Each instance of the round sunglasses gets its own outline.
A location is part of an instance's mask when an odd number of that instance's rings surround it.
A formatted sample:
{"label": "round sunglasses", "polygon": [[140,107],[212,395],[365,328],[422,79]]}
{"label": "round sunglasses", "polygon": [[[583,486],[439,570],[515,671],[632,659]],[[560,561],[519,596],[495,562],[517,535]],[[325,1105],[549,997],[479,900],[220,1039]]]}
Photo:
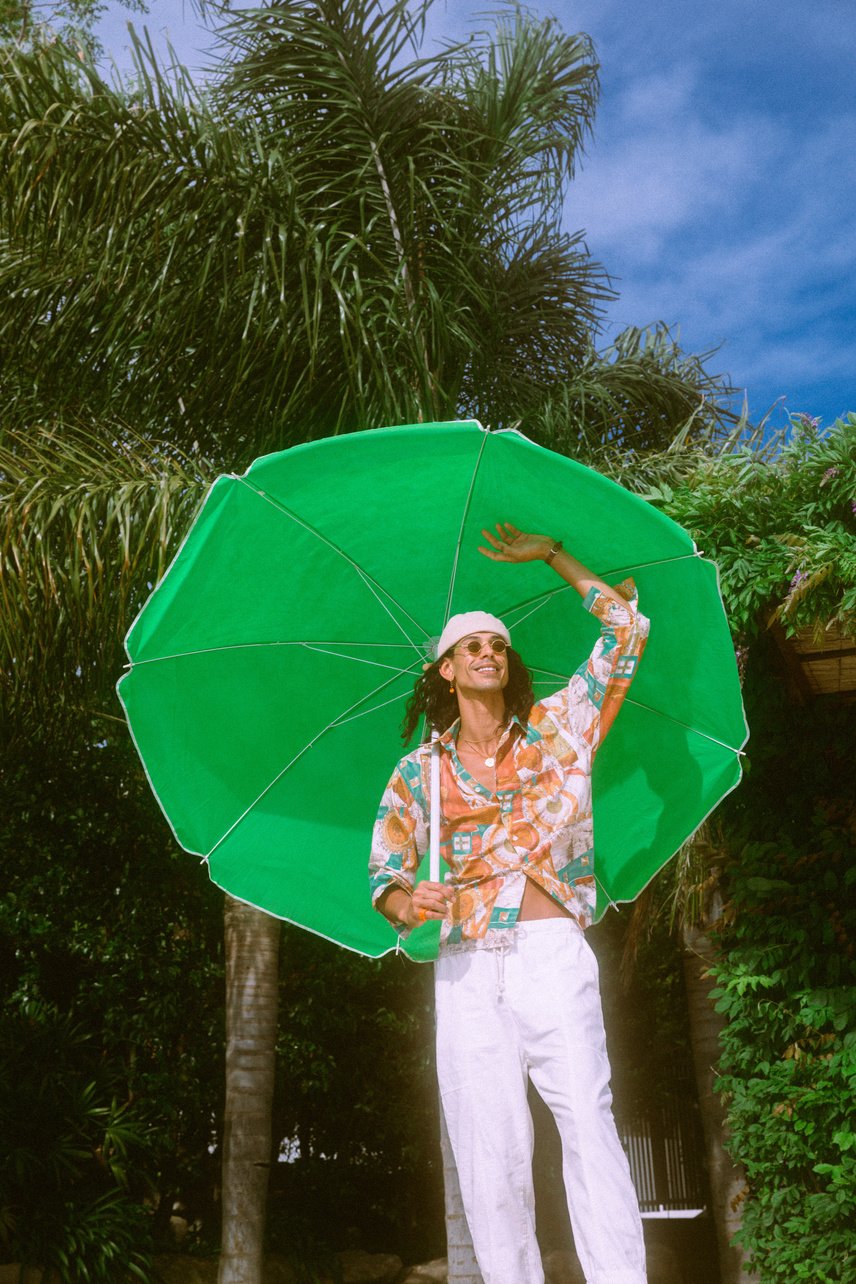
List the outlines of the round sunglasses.
{"label": "round sunglasses", "polygon": [[[452,650],[459,651],[464,651],[471,656],[477,656],[482,650],[485,644],[477,638],[473,637],[465,640],[455,646]],[[489,645],[494,654],[501,655],[507,651],[508,645],[503,638],[497,636],[489,639]]]}

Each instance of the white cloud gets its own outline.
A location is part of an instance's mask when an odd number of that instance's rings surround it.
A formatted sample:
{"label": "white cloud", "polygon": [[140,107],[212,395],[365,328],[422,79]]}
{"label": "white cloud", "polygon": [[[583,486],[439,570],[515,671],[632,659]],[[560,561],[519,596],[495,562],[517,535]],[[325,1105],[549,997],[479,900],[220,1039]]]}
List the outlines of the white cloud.
{"label": "white cloud", "polygon": [[643,121],[649,129],[656,123],[661,128],[664,121],[671,121],[685,113],[692,103],[699,81],[699,70],[694,62],[686,61],[630,81],[618,99],[619,118],[625,129],[634,130]]}
{"label": "white cloud", "polygon": [[[724,345],[719,364],[743,384],[757,378],[789,380],[817,378],[820,371],[841,378],[856,370],[856,326],[843,327],[840,311],[854,308],[852,285],[856,271],[856,245],[825,239],[803,211],[795,211],[790,219],[776,227],[744,235],[740,240],[715,243],[701,253],[670,257],[668,264],[629,276],[620,284],[621,296],[611,313],[614,328],[662,319],[681,328],[686,347],[698,350]],[[846,263],[848,270],[841,280],[836,269]],[[831,282],[825,291],[817,283],[826,276]]]}
{"label": "white cloud", "polygon": [[769,400],[790,390],[789,400],[810,401],[826,383],[843,389],[856,371],[856,181],[847,140],[856,136],[856,114],[836,108],[817,114],[797,94],[793,112],[765,104],[762,96],[735,95],[732,108],[711,109],[710,72],[698,59],[659,59],[657,72],[626,74],[619,92],[606,96],[598,127],[598,140],[569,196],[566,219],[569,228],[585,227],[590,249],[615,276],[620,297],[610,310],[609,332],[662,320],[679,329],[687,350],[721,349],[710,364]]}
{"label": "white cloud", "polygon": [[759,183],[761,174],[782,156],[788,139],[774,121],[761,117],[736,116],[715,126],[704,122],[694,105],[703,92],[699,72],[687,63],[631,83],[615,104],[569,196],[567,224],[587,227],[591,243],[605,247],[603,253],[620,246],[622,257],[649,264],[665,251],[667,238],[679,230],[701,227],[718,212],[731,212],[745,199],[745,192]]}

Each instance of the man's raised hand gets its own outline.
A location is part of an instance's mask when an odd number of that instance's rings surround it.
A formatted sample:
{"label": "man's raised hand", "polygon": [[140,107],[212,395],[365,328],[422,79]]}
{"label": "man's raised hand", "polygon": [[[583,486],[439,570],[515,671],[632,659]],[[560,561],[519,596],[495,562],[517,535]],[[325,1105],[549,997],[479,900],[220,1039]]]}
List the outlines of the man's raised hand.
{"label": "man's raised hand", "polygon": [[479,552],[494,561],[519,563],[536,560],[543,560],[553,545],[553,540],[547,536],[523,532],[508,521],[496,524],[496,535],[484,528],[481,533],[488,542],[489,547],[479,546]]}

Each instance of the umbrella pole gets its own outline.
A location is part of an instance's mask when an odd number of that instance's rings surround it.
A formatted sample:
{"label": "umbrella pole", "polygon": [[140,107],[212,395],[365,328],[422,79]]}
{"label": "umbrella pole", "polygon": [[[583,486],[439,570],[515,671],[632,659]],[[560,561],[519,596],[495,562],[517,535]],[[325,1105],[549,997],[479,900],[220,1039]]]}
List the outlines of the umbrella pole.
{"label": "umbrella pole", "polygon": [[433,727],[432,734],[430,774],[429,850],[429,879],[439,883],[440,815],[440,732]]}

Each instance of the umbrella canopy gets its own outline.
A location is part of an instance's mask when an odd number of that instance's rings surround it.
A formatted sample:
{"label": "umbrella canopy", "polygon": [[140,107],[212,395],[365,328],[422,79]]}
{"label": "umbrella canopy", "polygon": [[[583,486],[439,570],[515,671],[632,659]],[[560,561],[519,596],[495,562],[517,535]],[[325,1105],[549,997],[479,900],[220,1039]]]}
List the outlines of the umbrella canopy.
{"label": "umbrella canopy", "polygon": [[[447,618],[458,611],[481,609],[502,617],[532,674],[537,698],[559,688],[586,657],[597,636],[597,623],[581,608],[578,595],[541,562],[510,566],[479,555],[480,530],[501,520],[562,539],[576,557],[611,583],[632,575],[652,628],[646,654],[622,711],[596,759],[594,777],[595,861],[599,916],[610,902],[632,900],[740,778],[739,754],[747,737],[734,654],[713,564],[702,559],[686,532],[643,500],[589,469],[535,445],[515,431],[489,432],[473,421],[374,430],[310,443],[258,459],[244,475],[217,478],[177,555],[127,634],[129,665],[118,692],[153,789],[182,847],[206,858],[211,878],[230,894],[369,956],[380,956],[398,943],[392,928],[369,905],[367,858],[378,801],[402,749],[398,729],[412,686]],[[436,949],[437,924],[427,924],[405,946],[413,957],[430,957]]]}

